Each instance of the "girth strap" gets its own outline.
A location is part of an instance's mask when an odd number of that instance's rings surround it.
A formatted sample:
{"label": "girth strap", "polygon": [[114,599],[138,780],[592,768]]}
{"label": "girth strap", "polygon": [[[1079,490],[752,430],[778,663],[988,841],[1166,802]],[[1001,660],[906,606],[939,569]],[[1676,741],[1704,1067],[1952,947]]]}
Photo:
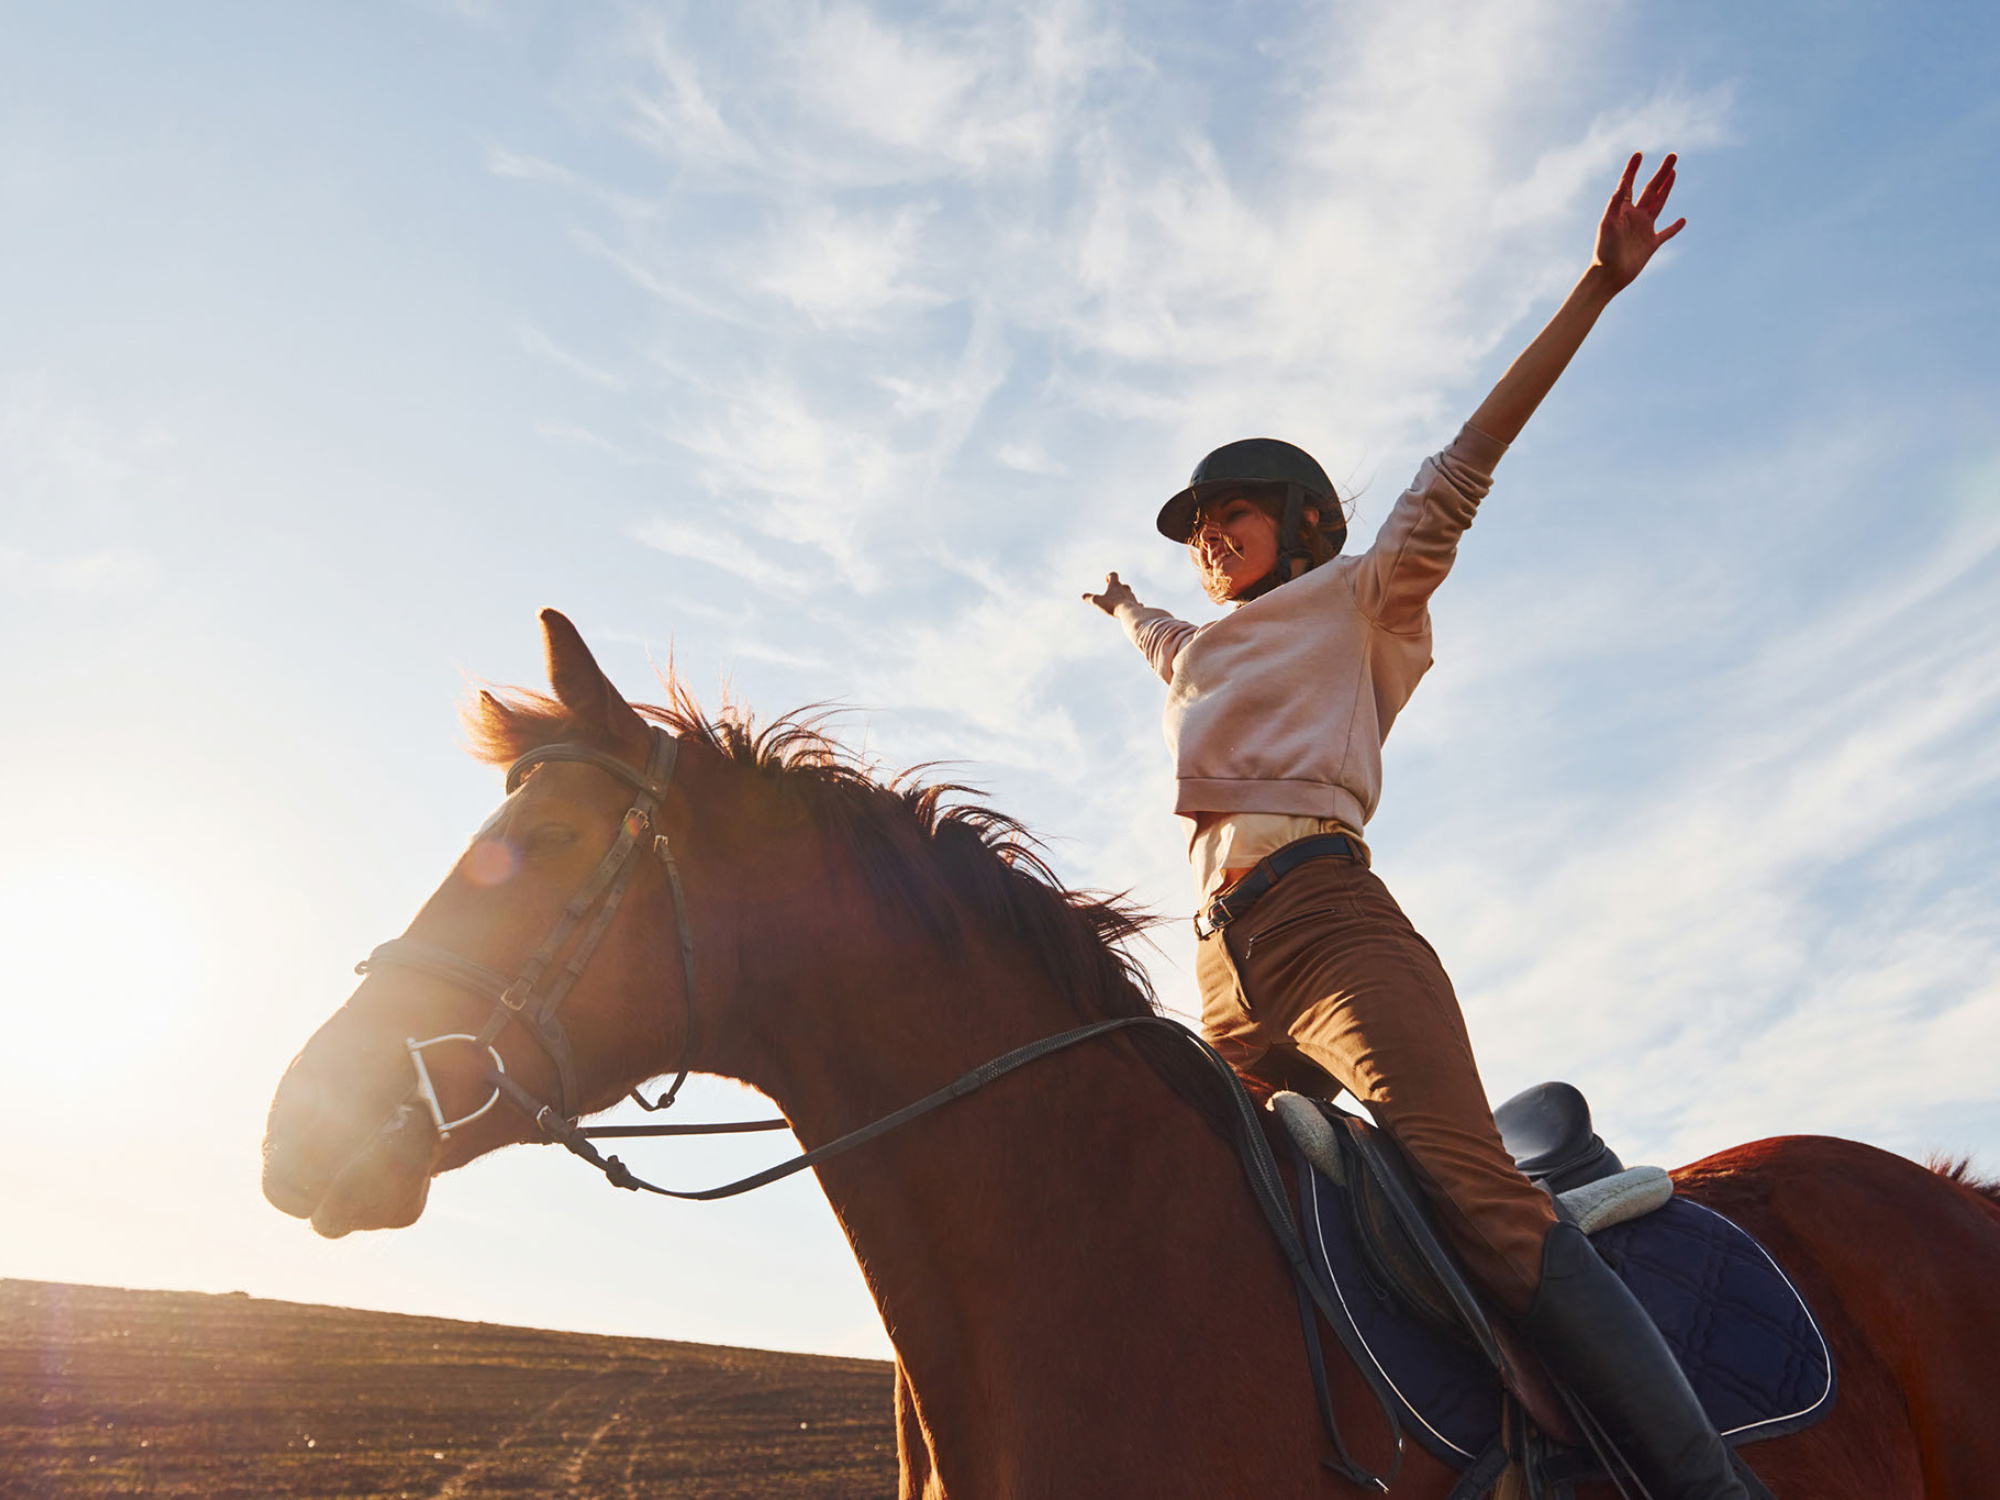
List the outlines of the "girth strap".
{"label": "girth strap", "polygon": [[1503,1440],[1497,1437],[1461,1475],[1446,1500],[1484,1500],[1503,1476],[1510,1461],[1510,1455]]}

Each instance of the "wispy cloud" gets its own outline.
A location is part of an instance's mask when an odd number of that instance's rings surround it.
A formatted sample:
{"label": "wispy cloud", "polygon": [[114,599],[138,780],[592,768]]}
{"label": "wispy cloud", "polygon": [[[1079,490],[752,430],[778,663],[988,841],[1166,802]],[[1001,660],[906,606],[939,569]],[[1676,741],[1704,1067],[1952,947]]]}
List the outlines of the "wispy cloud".
{"label": "wispy cloud", "polygon": [[859,589],[877,588],[885,575],[880,555],[871,553],[857,526],[861,516],[897,495],[915,492],[915,457],[896,448],[887,434],[824,415],[791,378],[775,375],[739,381],[726,404],[698,419],[662,427],[661,434],[689,453],[698,479],[739,524],[816,548]]}
{"label": "wispy cloud", "polygon": [[635,539],[666,554],[700,562],[751,583],[796,595],[806,592],[812,585],[807,575],[784,568],[771,560],[769,539],[744,537],[723,524],[696,524],[657,517],[635,524],[631,533]]}
{"label": "wispy cloud", "polygon": [[486,169],[495,176],[545,184],[577,192],[628,220],[641,221],[655,217],[660,212],[658,203],[635,195],[615,191],[583,173],[532,154],[511,151],[490,144],[485,153]]}
{"label": "wispy cloud", "polygon": [[612,458],[624,465],[635,467],[659,466],[666,461],[661,457],[643,452],[608,438],[590,428],[578,423],[549,419],[535,423],[536,434],[549,441],[588,448]]}
{"label": "wispy cloud", "polygon": [[1026,474],[1047,477],[1062,477],[1069,472],[1068,465],[1029,442],[1007,442],[997,445],[992,451],[993,459],[1006,468]]}
{"label": "wispy cloud", "polygon": [[931,306],[947,298],[907,278],[926,213],[921,206],[908,205],[885,217],[842,213],[829,204],[819,204],[783,220],[770,237],[766,269],[754,280],[763,289],[785,299],[821,327],[856,329],[865,327],[883,310],[896,306]]}
{"label": "wispy cloud", "polygon": [[626,384],[622,377],[589,362],[565,350],[539,329],[523,323],[517,331],[522,348],[528,353],[592,385],[609,390],[621,390]]}
{"label": "wispy cloud", "polygon": [[707,167],[725,167],[753,160],[755,149],[724,121],[720,109],[701,82],[699,65],[694,55],[679,43],[662,15],[634,12],[630,45],[651,75],[644,84],[630,85],[622,92],[626,129],[637,139],[679,161]]}

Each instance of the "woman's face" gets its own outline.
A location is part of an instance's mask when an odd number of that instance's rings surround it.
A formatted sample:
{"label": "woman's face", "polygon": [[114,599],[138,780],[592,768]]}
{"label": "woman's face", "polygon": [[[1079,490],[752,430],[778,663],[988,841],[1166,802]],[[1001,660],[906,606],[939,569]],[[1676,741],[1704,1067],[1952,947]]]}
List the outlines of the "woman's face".
{"label": "woman's face", "polygon": [[1208,596],[1220,603],[1234,598],[1266,576],[1276,565],[1278,550],[1278,520],[1246,497],[1230,496],[1206,503],[1198,512],[1196,528],[1188,546]]}

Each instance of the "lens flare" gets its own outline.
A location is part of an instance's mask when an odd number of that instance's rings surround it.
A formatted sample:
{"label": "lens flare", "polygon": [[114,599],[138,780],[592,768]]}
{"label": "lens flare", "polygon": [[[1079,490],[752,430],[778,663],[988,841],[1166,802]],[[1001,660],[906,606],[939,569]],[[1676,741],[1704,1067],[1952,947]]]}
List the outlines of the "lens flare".
{"label": "lens flare", "polygon": [[504,883],[516,873],[520,862],[519,851],[507,839],[482,839],[469,850],[461,865],[466,878],[476,885],[489,888]]}

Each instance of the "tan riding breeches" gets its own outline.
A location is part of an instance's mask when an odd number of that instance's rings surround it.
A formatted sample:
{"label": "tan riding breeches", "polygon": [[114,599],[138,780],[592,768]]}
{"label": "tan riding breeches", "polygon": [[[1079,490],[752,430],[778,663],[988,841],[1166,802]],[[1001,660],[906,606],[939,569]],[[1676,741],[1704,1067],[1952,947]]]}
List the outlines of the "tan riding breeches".
{"label": "tan riding breeches", "polygon": [[1296,867],[1227,928],[1200,941],[1197,963],[1206,1036],[1238,1070],[1282,1087],[1330,1097],[1329,1079],[1351,1092],[1404,1147],[1448,1235],[1476,1278],[1513,1314],[1525,1313],[1539,1282],[1542,1240],[1557,1219],[1550,1198],[1519,1173],[1499,1139],[1453,988],[1435,953],[1414,928],[1381,881],[1359,863],[1327,857]]}

